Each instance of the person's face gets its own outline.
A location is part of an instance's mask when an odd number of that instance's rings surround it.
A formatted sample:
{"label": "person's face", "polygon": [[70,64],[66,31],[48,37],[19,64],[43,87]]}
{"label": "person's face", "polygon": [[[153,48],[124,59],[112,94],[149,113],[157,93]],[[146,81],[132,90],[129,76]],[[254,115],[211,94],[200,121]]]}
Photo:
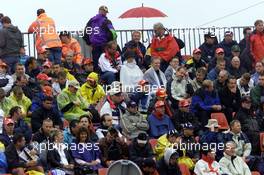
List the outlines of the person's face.
{"label": "person's face", "polygon": [[52,107],[53,102],[51,101],[49,101],[47,100],[43,102],[43,107],[48,110],[50,110]]}
{"label": "person's face", "polygon": [[232,51],[232,54],[234,58],[235,56],[238,57],[240,56],[240,52],[235,51],[237,52]]}
{"label": "person's face", "polygon": [[189,106],[183,106],[179,107],[180,111],[188,113],[189,111]]}
{"label": "person's face", "polygon": [[197,72],[196,75],[196,79],[198,82],[202,82],[204,80],[205,76],[204,74],[200,73]]}
{"label": "person's face", "polygon": [[65,43],[66,44],[70,42],[70,38],[69,40],[68,36],[61,36],[60,38],[62,43]]}
{"label": "person's face", "polygon": [[226,35],[224,38],[227,43],[228,43],[232,42],[233,36],[234,35]]}
{"label": "person's face", "polygon": [[21,91],[14,93],[15,96],[17,100],[22,100],[23,95],[23,91],[19,92]]}
{"label": "person's face", "polygon": [[221,62],[221,64],[220,62],[218,67],[220,71],[225,69],[225,62]]}
{"label": "person's face", "polygon": [[18,117],[18,118],[22,118],[22,114],[23,114],[21,109],[18,109],[18,111],[16,113]]}
{"label": "person's face", "polygon": [[93,63],[89,63],[91,64],[86,64],[84,67],[85,71],[88,72],[93,72],[94,70],[94,68]]}
{"label": "person's face", "polygon": [[111,115],[107,115],[106,117],[105,115],[105,120],[103,121],[103,125],[109,127],[113,126],[112,125],[113,120]]}
{"label": "person's face", "polygon": [[176,165],[177,163],[177,156],[176,155],[172,155],[169,160],[169,164],[172,165]]}
{"label": "person's face", "polygon": [[194,60],[199,61],[201,58],[201,53],[199,51],[198,53],[194,53],[193,56]]}
{"label": "person's face", "polygon": [[221,53],[216,53],[216,58],[219,59],[223,59],[224,57],[224,52],[219,52]]}
{"label": "person's face", "polygon": [[136,42],[136,43],[140,42],[140,40],[141,36],[139,32],[134,32],[132,36],[132,40]]}
{"label": "person's face", "polygon": [[9,134],[13,134],[14,130],[14,124],[10,123],[6,125],[4,125],[4,127],[5,131]]}
{"label": "person's face", "polygon": [[78,90],[78,89],[72,86],[68,86],[68,88],[71,93],[76,94]]}
{"label": "person's face", "polygon": [[211,83],[207,89],[208,92],[212,92],[214,89],[213,83],[212,85]]}
{"label": "person's face", "polygon": [[165,114],[165,107],[164,106],[160,106],[162,107],[155,108],[157,112],[158,112],[163,115]]}
{"label": "person's face", "polygon": [[5,74],[6,72],[6,68],[4,66],[0,66],[0,72],[1,74]]}
{"label": "person's face", "polygon": [[226,146],[225,153],[230,156],[234,156],[236,153],[236,146],[232,143],[228,143]]}
{"label": "person's face", "polygon": [[244,37],[249,37],[252,32],[252,31],[253,30],[249,29],[245,31],[247,32],[244,34]]}
{"label": "person's face", "polygon": [[75,136],[78,132],[79,130],[79,125],[77,123],[76,126],[71,128],[72,131]]}
{"label": "person's face", "polygon": [[137,107],[131,107],[127,108],[129,112],[133,113],[137,113]]}
{"label": "person's face", "polygon": [[24,67],[22,66],[17,66],[16,69],[16,74],[19,75],[24,75],[25,71],[24,72]]}
{"label": "person's face", "polygon": [[48,66],[44,66],[43,69],[43,73],[48,74],[52,71],[51,70]]}
{"label": "person's face", "polygon": [[72,63],[73,61],[73,53],[68,53],[65,59],[66,62],[68,63]]}
{"label": "person's face", "polygon": [[262,21],[261,23],[260,23],[256,26],[256,30],[259,32],[263,32],[264,28]]}
{"label": "person's face", "polygon": [[165,31],[164,29],[160,27],[156,27],[155,29],[154,27],[154,32],[157,37],[162,37],[164,35]]}
{"label": "person's face", "polygon": [[65,142],[64,141],[64,137],[62,132],[58,132],[60,133],[55,137],[56,142],[61,143]]}
{"label": "person's face", "polygon": [[242,107],[249,110],[250,109],[252,104],[251,101],[244,101],[246,102],[242,102]]}
{"label": "person's face", "polygon": [[222,83],[226,81],[228,77],[227,76],[225,73],[221,72],[220,72],[218,76],[218,81]]}
{"label": "person's face", "polygon": [[112,101],[116,104],[118,104],[122,102],[124,98],[122,93],[117,93],[119,94],[116,94],[112,96],[111,97]]}
{"label": "person's face", "polygon": [[214,160],[215,160],[216,153],[214,152],[216,151],[212,151],[208,153],[208,157],[209,157]]}
{"label": "person's face", "polygon": [[236,79],[231,79],[229,80],[227,85],[229,89],[233,89],[237,87]]}
{"label": "person's face", "polygon": [[96,85],[96,81],[94,80],[89,80],[87,81],[88,83],[91,87],[95,87]]}
{"label": "person's face", "polygon": [[58,80],[59,84],[64,85],[65,84],[67,79],[64,77],[59,77]]}
{"label": "person's face", "polygon": [[264,68],[264,65],[263,67],[262,63],[258,62],[257,64],[256,62],[255,69],[257,73],[259,73],[263,72]]}
{"label": "person's face", "polygon": [[240,67],[240,60],[238,59],[232,59],[231,64],[233,65],[231,66],[237,69]]}
{"label": "person's face", "polygon": [[258,82],[260,86],[264,87],[264,76],[259,76],[259,82]]}
{"label": "person's face", "polygon": [[42,129],[45,135],[50,135],[50,133],[53,127],[53,122],[43,122],[42,127]]}
{"label": "person's face", "polygon": [[175,70],[179,65],[179,59],[174,58],[174,59],[171,60],[170,64]]}
{"label": "person's face", "polygon": [[135,60],[134,59],[133,57],[129,57],[128,59],[127,57],[127,62],[130,63],[131,63]]}
{"label": "person's face", "polygon": [[235,124],[231,127],[231,131],[236,134],[240,133],[241,131],[241,124],[238,122],[234,123]]}
{"label": "person's face", "polygon": [[249,82],[250,81],[245,80],[247,79],[241,78],[240,81],[240,85],[243,86],[247,85]]}
{"label": "person's face", "polygon": [[53,66],[53,70],[55,74],[56,73],[57,74],[61,69],[60,65],[57,64]]}
{"label": "person's face", "polygon": [[174,143],[176,143],[177,139],[178,138],[174,135],[172,135],[168,137],[168,141],[173,144]]}
{"label": "person's face", "polygon": [[188,136],[193,136],[193,129],[184,129],[183,132],[185,136],[190,137]]}
{"label": "person's face", "polygon": [[80,135],[80,142],[84,143],[85,142],[86,142],[88,136],[86,132],[81,132]]}
{"label": "person's face", "polygon": [[24,136],[21,141],[17,142],[17,144],[20,149],[24,147],[26,145],[26,141]]}
{"label": "person's face", "polygon": [[114,55],[116,53],[117,49],[117,45],[115,44],[114,44],[109,48],[107,49],[109,54]]}
{"label": "person's face", "polygon": [[115,134],[111,135],[110,132],[108,132],[106,136],[107,142],[111,142],[117,137],[119,136],[113,135]]}
{"label": "person's face", "polygon": [[37,67],[37,63],[36,60],[33,60],[30,66],[32,70],[33,69],[37,69],[38,65]]}
{"label": "person's face", "polygon": [[206,43],[210,45],[214,44],[214,38],[208,37],[206,39]]}
{"label": "person's face", "polygon": [[87,128],[90,126],[90,123],[88,118],[86,117],[85,117],[81,119],[80,122],[80,126]]}
{"label": "person's face", "polygon": [[160,59],[155,59],[154,61],[153,59],[152,65],[154,70],[159,70],[160,68]]}
{"label": "person's face", "polygon": [[176,72],[176,77],[180,80],[181,80],[185,77],[186,73],[185,69],[181,69]]}

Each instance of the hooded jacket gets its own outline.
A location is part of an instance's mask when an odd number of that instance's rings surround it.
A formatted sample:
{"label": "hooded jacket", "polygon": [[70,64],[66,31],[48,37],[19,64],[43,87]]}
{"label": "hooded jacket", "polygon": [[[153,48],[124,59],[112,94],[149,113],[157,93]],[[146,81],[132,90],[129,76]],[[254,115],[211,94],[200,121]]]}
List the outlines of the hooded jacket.
{"label": "hooded jacket", "polygon": [[176,149],[170,148],[169,148],[165,150],[164,156],[160,161],[159,160],[157,164],[158,168],[158,171],[160,175],[180,175],[182,174],[178,166],[178,164],[174,165],[170,165],[169,162],[170,159],[173,154],[179,154],[174,150]]}
{"label": "hooded jacket", "polygon": [[23,46],[23,38],[20,30],[16,27],[12,25],[8,25],[10,26],[4,28],[0,30],[0,57],[7,56],[19,56],[20,54],[20,48],[24,47]]}
{"label": "hooded jacket", "polygon": [[95,73],[93,72],[89,74],[88,78],[92,79],[97,82],[96,83],[95,87],[93,87],[87,82],[82,85],[80,89],[80,92],[83,98],[90,104],[96,104],[106,95],[103,88],[99,83],[98,85],[98,75]]}

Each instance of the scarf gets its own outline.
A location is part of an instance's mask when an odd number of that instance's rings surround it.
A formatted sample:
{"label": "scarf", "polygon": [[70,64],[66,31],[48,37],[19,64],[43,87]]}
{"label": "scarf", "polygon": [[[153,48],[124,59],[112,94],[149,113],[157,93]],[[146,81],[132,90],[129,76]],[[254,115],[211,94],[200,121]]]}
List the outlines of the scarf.
{"label": "scarf", "polygon": [[110,63],[113,68],[114,66],[114,68],[118,66],[118,62],[120,59],[120,55],[118,51],[115,52],[114,56],[110,55],[111,54],[107,51],[105,51],[105,57],[108,61],[109,60]]}
{"label": "scarf", "polygon": [[218,175],[217,169],[214,169],[212,166],[212,165],[214,161],[214,159],[210,158],[210,157],[203,154],[202,156],[202,160],[203,160],[208,163],[209,171],[210,172],[216,173]]}
{"label": "scarf", "polygon": [[163,118],[163,114],[157,111],[153,112],[154,116],[159,120],[162,120]]}

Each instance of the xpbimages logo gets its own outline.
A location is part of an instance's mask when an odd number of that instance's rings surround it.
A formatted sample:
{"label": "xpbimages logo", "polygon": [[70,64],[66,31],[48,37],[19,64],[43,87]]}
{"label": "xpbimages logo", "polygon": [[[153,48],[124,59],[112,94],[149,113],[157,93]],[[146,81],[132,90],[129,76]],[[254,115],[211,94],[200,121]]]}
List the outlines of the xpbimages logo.
{"label": "xpbimages logo", "polygon": [[[56,33],[56,30],[54,26],[55,25],[47,25],[49,26],[41,27],[33,27],[34,32],[32,32],[41,36],[45,34],[50,34],[59,33],[59,31],[63,31],[66,29],[64,28],[60,28],[62,29],[57,28],[58,33],[57,31]],[[79,35],[77,36],[82,37],[86,34],[89,35],[93,34],[94,35],[98,35],[100,32],[100,28],[98,27],[86,27],[85,29],[78,31],[70,31],[71,35]]]}
{"label": "xpbimages logo", "polygon": [[69,144],[65,143],[51,143],[53,142],[41,143],[34,142],[32,143],[33,149],[34,149],[41,153],[44,151],[50,151],[55,149],[58,150],[63,150],[65,149],[73,151],[78,151],[80,153],[84,153],[85,151],[98,150],[99,150],[99,143],[73,143]]}

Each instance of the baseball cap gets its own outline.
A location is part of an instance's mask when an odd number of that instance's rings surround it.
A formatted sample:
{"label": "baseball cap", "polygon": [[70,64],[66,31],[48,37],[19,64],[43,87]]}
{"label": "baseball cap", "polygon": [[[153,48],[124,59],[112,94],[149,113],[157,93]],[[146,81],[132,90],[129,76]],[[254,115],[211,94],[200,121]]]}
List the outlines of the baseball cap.
{"label": "baseball cap", "polygon": [[231,31],[225,31],[225,32],[224,36],[231,35],[233,35],[233,32]]}
{"label": "baseball cap", "polygon": [[5,118],[4,123],[6,125],[10,124],[14,124],[14,123],[13,119],[9,118]]}
{"label": "baseball cap", "polygon": [[215,52],[217,53],[215,54],[224,53],[224,49],[222,48],[217,48]]}
{"label": "baseball cap", "polygon": [[236,52],[240,52],[240,48],[239,45],[234,45],[231,47],[231,51]]}
{"label": "baseball cap", "polygon": [[42,89],[43,93],[47,96],[52,96],[52,87],[50,86],[44,86]]}
{"label": "baseball cap", "polygon": [[36,78],[39,80],[51,81],[49,80],[53,79],[44,73],[39,73]]}
{"label": "baseball cap", "polygon": [[144,132],[142,132],[138,134],[137,141],[139,144],[146,144],[148,139],[148,135]]}
{"label": "baseball cap", "polygon": [[166,133],[170,136],[176,136],[176,137],[180,136],[180,133],[175,129],[171,130],[168,131],[170,132]]}
{"label": "baseball cap", "polygon": [[167,97],[166,89],[163,88],[159,88],[156,92],[156,96],[161,97]]}
{"label": "baseball cap", "polygon": [[201,50],[197,48],[198,49],[194,49],[193,52],[193,54],[201,53],[202,51]]}
{"label": "baseball cap", "polygon": [[142,86],[149,83],[147,80],[141,80],[138,82],[139,83],[137,84]]}
{"label": "baseball cap", "polygon": [[158,100],[155,104],[155,108],[157,108],[165,106],[165,105],[164,101],[159,100],[159,102]]}
{"label": "baseball cap", "polygon": [[187,123],[182,124],[183,129],[194,129],[194,126],[189,122]]}
{"label": "baseball cap", "polygon": [[93,60],[90,58],[87,58],[83,59],[83,65],[87,65],[88,64],[93,63]]}
{"label": "baseball cap", "polygon": [[68,86],[71,86],[77,89],[81,88],[80,87],[80,86],[79,82],[75,80],[71,80],[70,82],[69,80]]}
{"label": "baseball cap", "polygon": [[130,107],[137,107],[137,103],[133,101],[129,101],[127,104],[128,109]]}
{"label": "baseball cap", "polygon": [[180,100],[179,103],[179,107],[186,107],[190,106],[190,104],[189,100],[185,99],[184,100]]}
{"label": "baseball cap", "polygon": [[51,68],[52,64],[50,61],[45,61],[42,66],[45,67]]}
{"label": "baseball cap", "polygon": [[210,32],[209,32],[203,36],[210,38],[215,38],[216,37],[214,33]]}
{"label": "baseball cap", "polygon": [[105,6],[103,5],[99,7],[99,10],[103,10],[107,13],[109,13],[108,8]]}

